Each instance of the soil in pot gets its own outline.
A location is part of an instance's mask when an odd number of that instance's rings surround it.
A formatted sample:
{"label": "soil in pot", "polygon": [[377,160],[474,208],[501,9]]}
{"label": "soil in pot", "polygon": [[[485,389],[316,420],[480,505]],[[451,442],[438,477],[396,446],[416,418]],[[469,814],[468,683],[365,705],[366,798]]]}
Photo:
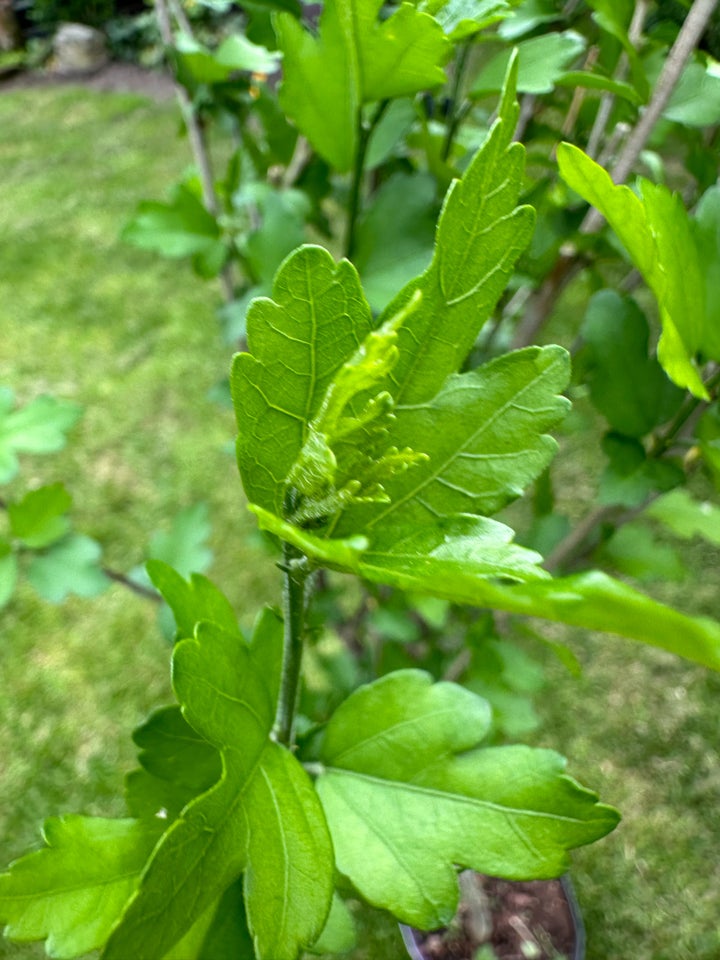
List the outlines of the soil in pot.
{"label": "soil in pot", "polygon": [[445,930],[423,933],[405,928],[404,937],[413,960],[522,960],[581,960],[584,956],[584,933],[572,892],[566,881],[554,880],[545,881],[511,882],[467,871],[460,876],[462,895],[460,908],[452,925]]}

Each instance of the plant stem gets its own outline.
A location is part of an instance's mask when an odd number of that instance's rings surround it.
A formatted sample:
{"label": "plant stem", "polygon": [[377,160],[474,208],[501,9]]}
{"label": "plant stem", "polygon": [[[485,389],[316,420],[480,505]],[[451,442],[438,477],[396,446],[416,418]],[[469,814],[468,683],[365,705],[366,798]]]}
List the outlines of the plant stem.
{"label": "plant stem", "polygon": [[[621,184],[626,180],[662,112],[666,106],[688,60],[717,5],[718,0],[695,0],[671,50],[656,84],[651,101],[626,142],[611,173],[615,184]],[[533,343],[539,331],[549,316],[561,292],[577,270],[576,265],[577,254],[568,252],[560,256],[552,271],[531,298],[525,318],[518,328],[513,344],[513,350]],[[592,234],[598,232],[604,222],[601,214],[591,207],[579,228],[582,234]]]}
{"label": "plant stem", "polygon": [[465,114],[459,103],[462,91],[462,86],[473,40],[464,40],[461,46],[454,72],[452,89],[450,95],[450,112],[441,157],[446,162],[452,149],[453,142],[461,121]]}
{"label": "plant stem", "polygon": [[293,741],[293,724],[296,711],[299,688],[303,649],[306,605],[306,583],[309,573],[304,555],[295,547],[287,543],[283,543],[283,562],[284,578],[283,601],[284,627],[284,641],[280,691],[275,721],[274,730],[277,741],[289,747]]}
{"label": "plant stem", "polygon": [[[176,96],[187,131],[193,157],[199,171],[204,205],[210,214],[217,218],[219,211],[219,204],[215,190],[211,159],[207,145],[204,130],[195,110],[187,90],[173,75]],[[155,0],[156,18],[163,43],[168,50],[173,48],[173,34],[170,11],[167,0]],[[235,296],[235,287],[231,264],[227,262],[220,274],[220,279],[226,301],[231,302]],[[184,32],[190,32],[190,25],[183,13],[181,24]]]}
{"label": "plant stem", "polygon": [[363,122],[362,111],[358,111],[357,127],[358,143],[353,172],[348,208],[347,231],[344,256],[349,259],[353,257],[356,240],[356,233],[357,221],[360,209],[360,199],[364,169],[364,164],[370,137],[389,104],[390,100],[383,100],[378,106],[368,125]]}

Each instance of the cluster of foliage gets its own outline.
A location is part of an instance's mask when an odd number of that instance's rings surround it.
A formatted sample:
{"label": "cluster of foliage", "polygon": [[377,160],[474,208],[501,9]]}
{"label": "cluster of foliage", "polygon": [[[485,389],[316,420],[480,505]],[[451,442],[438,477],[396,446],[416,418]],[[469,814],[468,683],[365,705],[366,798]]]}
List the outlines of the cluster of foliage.
{"label": "cluster of foliage", "polygon": [[[282,544],[283,611],[262,610],[250,637],[242,635],[230,603],[210,580],[155,550],[146,573],[174,616],[173,684],[178,703],[159,710],[135,734],[141,768],[127,776],[127,820],[64,816],[45,823],[46,847],[17,861],[0,879],[0,918],[16,940],[46,939],[50,954],[69,958],[99,948],[103,957],[296,959],[302,952],[341,953],[353,945],[352,921],[342,895],[352,893],[423,929],[446,924],[458,905],[457,869],[467,867],[510,878],[555,876],[567,868],[568,850],[604,836],[617,824],[618,814],[564,774],[564,759],[549,751],[496,744],[488,700],[488,659],[501,705],[508,653],[488,612],[467,622],[465,606],[613,631],[720,669],[720,625],[667,608],[596,568],[553,578],[547,569],[581,568],[591,559],[635,574],[667,572],[667,556],[653,540],[650,523],[719,540],[718,508],[693,499],[686,486],[691,467],[720,480],[718,292],[720,204],[705,131],[718,109],[717,76],[707,54],[695,54],[665,106],[660,135],[642,159],[655,178],[664,176],[663,144],[679,138],[693,176],[682,181],[692,213],[664,184],[644,179],[637,193],[615,183],[589,153],[613,155],[612,129],[634,124],[678,29],[669,20],[648,21],[643,49],[631,28],[632,4],[593,2],[560,10],[553,2],[428,2],[381,9],[377,0],[331,0],[316,22],[304,23],[293,0],[248,7],[246,29],[212,49],[184,31],[170,52],[198,150],[199,172],[176,187],[169,203],[145,202],[125,231],[128,241],[191,261],[202,277],[223,275],[228,299],[222,313],[228,340],[247,339],[233,363],[229,386],[238,423],[237,462],[245,493],[260,526]],[[328,571],[362,578],[383,603],[388,587],[420,599],[394,610],[366,602],[362,615],[391,610],[391,621],[430,624],[419,650],[349,669],[347,652],[321,664],[334,681],[330,697],[302,697],[300,678]],[[596,409],[607,466],[600,481],[600,507],[576,524],[558,510],[550,465],[558,445],[549,435],[568,413],[567,393],[588,397]],[[9,533],[0,561],[11,583],[19,556],[34,550],[27,575],[68,541],[68,494],[53,485],[7,506]],[[580,266],[595,289],[580,326],[575,382],[565,348],[530,344],[548,315],[536,310]],[[8,396],[0,436],[11,471],[15,451],[52,449],[78,412],[52,405],[56,434],[29,447],[27,424]],[[212,180],[203,133],[212,121],[229,130],[236,144],[219,185]],[[661,337],[654,351],[642,299],[615,292],[636,270],[658,302]],[[502,511],[534,483],[532,521],[518,542]],[[579,197],[596,206],[615,232],[599,234],[588,226]],[[459,633],[462,650],[435,641],[447,629]],[[523,127],[534,177],[526,180]]]}

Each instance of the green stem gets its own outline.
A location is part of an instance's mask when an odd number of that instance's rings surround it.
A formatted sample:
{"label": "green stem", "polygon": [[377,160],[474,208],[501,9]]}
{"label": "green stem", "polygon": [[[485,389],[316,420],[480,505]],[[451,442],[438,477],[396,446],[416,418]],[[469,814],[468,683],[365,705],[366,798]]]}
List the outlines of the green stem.
{"label": "green stem", "polygon": [[360,209],[360,200],[366,154],[371,135],[388,106],[390,101],[386,99],[380,102],[368,125],[363,122],[361,111],[358,111],[357,129],[358,139],[358,144],[353,172],[348,208],[347,231],[344,256],[352,260],[356,241],[356,235],[357,221]]}
{"label": "green stem", "polygon": [[454,139],[461,122],[467,112],[459,103],[461,96],[463,83],[472,44],[472,40],[465,40],[461,46],[455,68],[450,98],[450,108],[451,112],[448,118],[447,129],[442,151],[442,160],[447,161],[453,146]]}
{"label": "green stem", "polygon": [[306,604],[306,596],[305,589],[309,571],[305,557],[297,548],[287,543],[283,543],[283,559],[284,581],[283,602],[284,624],[284,643],[280,690],[274,729],[277,741],[289,747],[293,741],[293,726],[297,705],[303,650]]}

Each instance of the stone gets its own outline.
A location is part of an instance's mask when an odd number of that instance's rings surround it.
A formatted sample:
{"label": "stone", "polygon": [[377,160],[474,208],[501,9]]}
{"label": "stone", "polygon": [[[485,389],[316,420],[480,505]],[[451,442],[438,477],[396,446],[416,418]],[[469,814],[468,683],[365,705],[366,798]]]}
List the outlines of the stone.
{"label": "stone", "polygon": [[63,74],[81,74],[92,73],[105,65],[109,60],[104,33],[85,24],[73,23],[64,23],[58,29],[53,40],[53,51],[52,66],[54,71]]}

